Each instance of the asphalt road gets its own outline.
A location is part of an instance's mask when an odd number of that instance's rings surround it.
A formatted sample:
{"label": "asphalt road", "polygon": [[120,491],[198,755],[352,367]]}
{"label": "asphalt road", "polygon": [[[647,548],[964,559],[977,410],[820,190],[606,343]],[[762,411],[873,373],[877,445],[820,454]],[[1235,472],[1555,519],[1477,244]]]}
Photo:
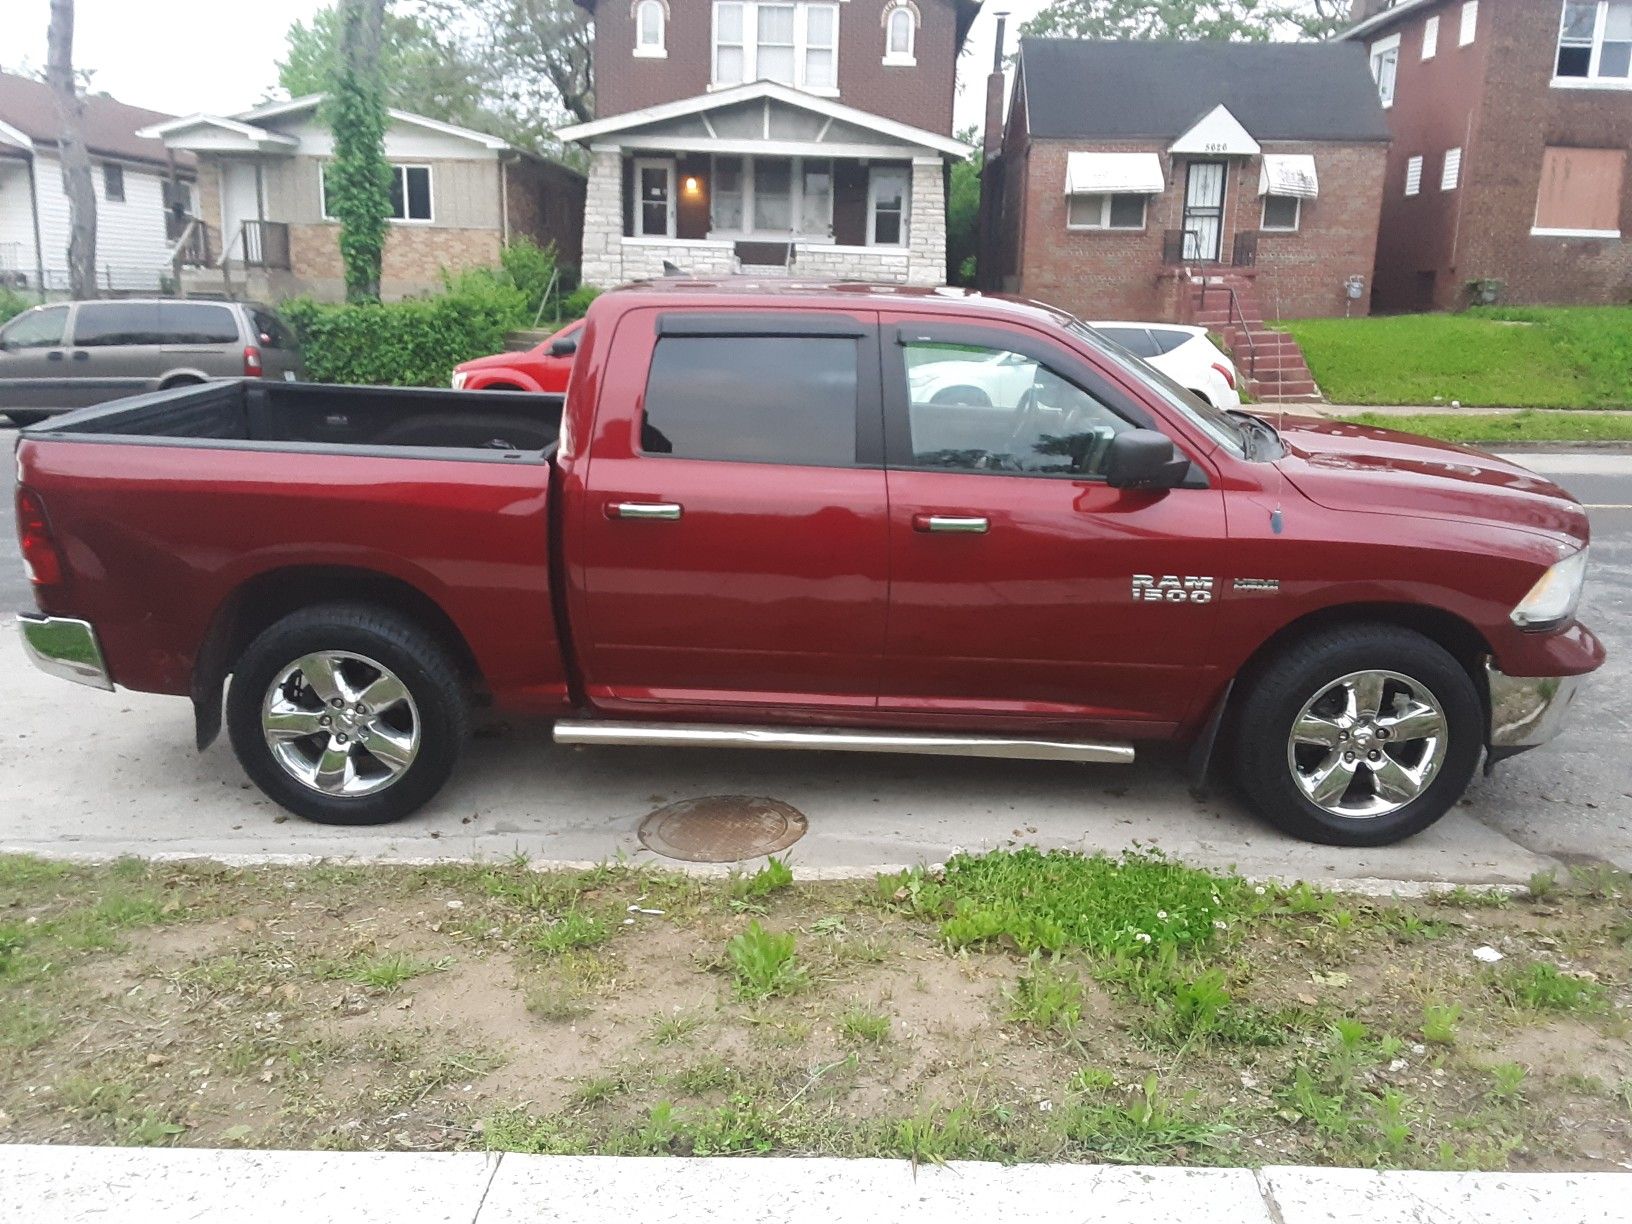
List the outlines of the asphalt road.
{"label": "asphalt road", "polygon": [[[1632,463],[1632,455],[1562,452],[1524,458],[1593,507],[1593,566],[1582,616],[1610,645],[1610,661],[1578,702],[1571,728],[1556,744],[1504,764],[1434,828],[1401,846],[1363,852],[1308,846],[1269,830],[1222,792],[1201,803],[1187,793],[1175,758],[1147,753],[1132,767],[827,754],[558,747],[541,728],[521,727],[475,742],[453,781],[433,805],[402,824],[374,830],[331,829],[288,818],[249,786],[224,743],[199,756],[191,748],[191,713],[186,701],[124,692],[107,694],[52,679],[25,665],[10,625],[0,632],[0,850],[89,855],[314,855],[409,859],[525,854],[555,860],[599,860],[621,853],[648,858],[635,836],[638,823],[653,807],[682,798],[720,794],[769,795],[791,803],[809,817],[809,832],[790,852],[805,870],[866,868],[938,860],[957,847],[982,848],[1014,841],[1115,851],[1140,841],[1196,861],[1282,878],[1517,882],[1550,865],[1604,861],[1632,870]],[[0,477],[0,609],[31,606],[15,552],[10,462]],[[10,456],[13,431],[0,428],[0,455]]]}

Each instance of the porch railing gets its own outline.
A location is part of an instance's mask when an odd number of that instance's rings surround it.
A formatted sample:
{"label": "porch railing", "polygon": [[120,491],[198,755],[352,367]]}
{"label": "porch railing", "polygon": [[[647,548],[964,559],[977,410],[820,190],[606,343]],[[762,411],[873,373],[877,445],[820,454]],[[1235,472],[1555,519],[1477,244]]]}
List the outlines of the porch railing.
{"label": "porch railing", "polygon": [[222,260],[223,265],[235,259],[243,267],[279,270],[290,270],[290,231],[287,223],[245,219],[223,253]]}
{"label": "porch railing", "polygon": [[1163,231],[1163,264],[1173,266],[1194,263],[1205,263],[1220,266],[1251,267],[1257,264],[1259,235],[1257,231],[1237,232],[1227,260],[1222,251],[1219,259],[1197,259],[1186,254],[1200,243],[1200,232],[1195,230],[1171,229]]}

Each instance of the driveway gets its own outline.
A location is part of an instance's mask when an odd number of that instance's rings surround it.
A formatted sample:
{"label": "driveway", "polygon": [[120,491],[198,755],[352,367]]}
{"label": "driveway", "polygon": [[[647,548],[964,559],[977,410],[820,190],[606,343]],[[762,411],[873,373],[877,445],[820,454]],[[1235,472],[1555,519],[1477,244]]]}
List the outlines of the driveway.
{"label": "driveway", "polygon": [[[432,806],[401,824],[379,829],[332,829],[289,818],[250,787],[223,742],[201,755],[192,752],[191,708],[182,700],[69,686],[26,667],[10,624],[0,634],[0,850],[93,855],[351,855],[390,860],[511,855],[593,861],[624,853],[645,859],[635,828],[652,808],[682,798],[724,794],[765,795],[789,802],[809,817],[809,832],[790,851],[797,868],[854,869],[941,859],[955,847],[982,848],[1014,842],[1118,851],[1139,841],[1199,863],[1238,867],[1252,876],[1513,883],[1555,864],[1606,861],[1632,871],[1632,477],[1632,456],[1566,452],[1524,458],[1593,506],[1594,566],[1582,617],[1610,643],[1610,662],[1583,696],[1564,740],[1503,765],[1432,830],[1399,847],[1358,851],[1304,845],[1266,828],[1221,791],[1202,803],[1188,795],[1177,758],[1152,752],[1130,767],[853,755],[558,747],[541,727],[519,727],[475,741],[451,784]],[[6,462],[0,492],[0,607],[29,607],[12,531],[11,466]],[[0,429],[0,455],[10,455],[12,432]]]}

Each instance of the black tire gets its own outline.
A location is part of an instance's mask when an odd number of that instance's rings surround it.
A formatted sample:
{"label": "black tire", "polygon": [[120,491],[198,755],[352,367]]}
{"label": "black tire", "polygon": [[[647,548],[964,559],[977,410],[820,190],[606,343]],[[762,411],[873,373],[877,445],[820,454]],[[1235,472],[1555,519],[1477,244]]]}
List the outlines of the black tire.
{"label": "black tire", "polygon": [[[445,645],[415,622],[399,614],[367,604],[337,603],[303,609],[273,624],[252,641],[235,664],[227,702],[227,724],[234,751],[247,774],[264,793],[289,811],[315,822],[340,825],[373,825],[403,819],[431,799],[446,782],[469,735],[469,702],[459,669]],[[376,661],[399,678],[413,701],[419,730],[418,752],[396,780],[371,793],[359,795],[326,794],[299,781],[275,758],[262,730],[262,705],[279,673],[304,656],[321,651],[339,651]]]}
{"label": "black tire", "polygon": [[[1441,646],[1417,632],[1385,624],[1356,624],[1315,632],[1283,649],[1252,681],[1231,720],[1235,780],[1250,804],[1263,816],[1288,833],[1313,842],[1354,847],[1387,845],[1408,838],[1438,820],[1465,793],[1479,761],[1484,739],[1484,706],[1473,680],[1462,664]],[[1329,811],[1308,798],[1294,779],[1288,753],[1294,724],[1308,701],[1344,676],[1368,670],[1394,672],[1428,688],[1443,710],[1446,729],[1445,755],[1437,772],[1417,796],[1393,812],[1357,818]]]}
{"label": "black tire", "polygon": [[931,404],[946,406],[981,407],[990,407],[992,403],[989,394],[977,387],[966,385],[956,385],[951,387],[942,388],[931,397]]}
{"label": "black tire", "polygon": [[44,419],[50,414],[44,412],[26,411],[8,411],[6,414],[15,426],[22,428],[35,424]]}

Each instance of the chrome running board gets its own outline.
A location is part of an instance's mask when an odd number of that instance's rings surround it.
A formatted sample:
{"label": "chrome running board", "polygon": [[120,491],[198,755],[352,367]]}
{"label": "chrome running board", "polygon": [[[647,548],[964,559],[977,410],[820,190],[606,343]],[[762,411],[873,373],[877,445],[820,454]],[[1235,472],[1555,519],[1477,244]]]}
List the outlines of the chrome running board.
{"label": "chrome running board", "polygon": [[998,737],[925,732],[909,733],[853,729],[811,728],[591,720],[563,720],[554,724],[554,741],[563,744],[641,746],[671,746],[896,753],[1127,764],[1134,760],[1134,747],[1128,743]]}

